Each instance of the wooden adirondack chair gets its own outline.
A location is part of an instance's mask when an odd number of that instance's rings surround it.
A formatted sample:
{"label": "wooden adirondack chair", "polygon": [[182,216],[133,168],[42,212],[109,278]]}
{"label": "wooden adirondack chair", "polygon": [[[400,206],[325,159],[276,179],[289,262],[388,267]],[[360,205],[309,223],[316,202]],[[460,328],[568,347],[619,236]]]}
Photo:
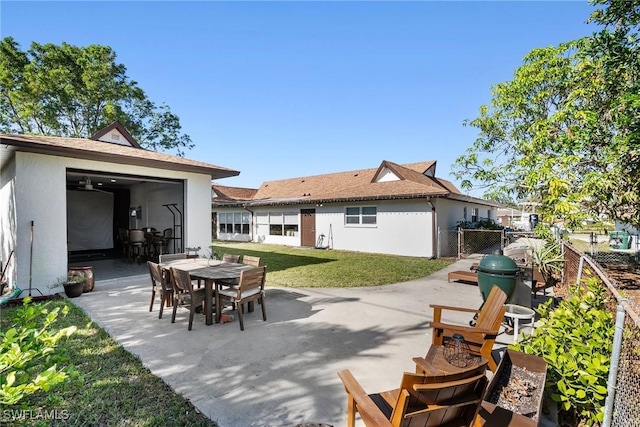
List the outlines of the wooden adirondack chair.
{"label": "wooden adirondack chair", "polygon": [[[501,325],[504,317],[507,295],[502,289],[497,286],[493,286],[488,297],[480,309],[473,309],[436,305],[430,305],[433,309],[433,321],[429,326],[433,328],[432,337],[432,345],[443,345],[445,340],[450,337],[455,333],[459,333],[463,335],[465,340],[469,345],[472,351],[487,358],[489,367],[494,373],[497,368],[497,364],[492,355],[492,350]],[[441,323],[442,310],[460,311],[479,314],[478,315],[475,327],[460,325]]]}
{"label": "wooden adirondack chair", "polygon": [[467,378],[446,381],[440,376],[432,376],[404,372],[399,389],[368,395],[348,369],[338,372],[347,393],[347,427],[355,427],[356,413],[359,413],[366,427],[402,427],[407,426],[424,427],[439,426],[456,427],[471,426],[478,412],[487,386],[487,380],[484,374],[476,374]]}

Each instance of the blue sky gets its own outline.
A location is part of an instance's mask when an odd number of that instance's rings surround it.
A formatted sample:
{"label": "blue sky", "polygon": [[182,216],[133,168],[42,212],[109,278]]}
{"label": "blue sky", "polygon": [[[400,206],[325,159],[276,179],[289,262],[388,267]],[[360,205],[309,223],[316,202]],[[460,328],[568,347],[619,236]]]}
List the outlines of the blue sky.
{"label": "blue sky", "polygon": [[25,51],[31,42],[109,45],[115,50],[129,77],[137,82],[156,104],[166,103],[180,117],[184,132],[190,135],[197,147],[187,152],[186,157],[242,171],[239,177],[221,180],[219,184],[256,188],[265,181],[377,167],[383,159],[402,164],[437,159],[437,176],[459,183],[450,176],[451,165],[472,143],[477,134],[473,128],[463,127],[463,120],[476,118],[479,107],[491,101],[491,85],[510,80],[525,55],[534,48],[554,45],[591,34],[596,29],[585,22],[593,8],[587,1],[503,1],[321,2],[303,1],[217,2],[207,1],[185,2],[79,2],[4,1],[0,2],[0,35],[14,37]]}

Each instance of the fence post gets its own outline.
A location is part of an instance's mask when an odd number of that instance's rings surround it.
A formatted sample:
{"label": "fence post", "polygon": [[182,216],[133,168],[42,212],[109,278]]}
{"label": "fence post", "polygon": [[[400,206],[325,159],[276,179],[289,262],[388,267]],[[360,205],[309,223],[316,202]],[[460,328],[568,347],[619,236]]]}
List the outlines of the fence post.
{"label": "fence post", "polygon": [[626,313],[622,305],[618,303],[612,354],[608,380],[606,402],[605,400],[603,427],[611,427],[612,414],[615,396],[616,381],[622,344],[622,337]]}
{"label": "fence post", "polygon": [[584,256],[581,256],[579,261],[578,270],[576,278],[576,284],[578,284],[579,285],[581,281],[581,277],[584,265]]}

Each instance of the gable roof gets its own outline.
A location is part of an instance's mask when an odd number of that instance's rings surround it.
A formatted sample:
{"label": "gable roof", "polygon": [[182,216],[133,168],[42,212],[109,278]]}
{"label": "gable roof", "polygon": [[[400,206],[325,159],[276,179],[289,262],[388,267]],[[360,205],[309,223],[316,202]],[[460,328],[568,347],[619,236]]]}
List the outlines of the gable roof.
{"label": "gable roof", "polygon": [[0,164],[4,165],[12,151],[19,151],[100,161],[119,164],[133,165],[195,173],[208,174],[212,179],[216,179],[240,175],[238,171],[181,157],[148,150],[137,147],[83,138],[74,138],[34,135],[6,134],[0,134],[0,144],[5,145],[8,150],[1,150]]}
{"label": "gable roof", "polygon": [[119,138],[120,136],[124,137],[125,141],[129,143],[128,145],[138,148],[142,148],[135,139],[126,129],[120,122],[116,120],[109,125],[93,134],[89,139],[95,140],[99,140],[105,142],[110,142],[124,145],[125,143],[120,141]]}
{"label": "gable roof", "polygon": [[220,199],[213,204],[221,205],[236,206],[281,205],[307,203],[320,203],[377,200],[407,199],[445,197],[490,204],[490,202],[464,195],[449,181],[435,177],[436,161],[430,161],[401,165],[385,160],[376,168],[358,170],[264,182],[251,198],[225,202]]}
{"label": "gable roof", "polygon": [[213,194],[212,195],[214,204],[225,203],[236,201],[244,201],[252,199],[257,191],[257,189],[246,188],[238,187],[234,187],[218,185],[212,185]]}

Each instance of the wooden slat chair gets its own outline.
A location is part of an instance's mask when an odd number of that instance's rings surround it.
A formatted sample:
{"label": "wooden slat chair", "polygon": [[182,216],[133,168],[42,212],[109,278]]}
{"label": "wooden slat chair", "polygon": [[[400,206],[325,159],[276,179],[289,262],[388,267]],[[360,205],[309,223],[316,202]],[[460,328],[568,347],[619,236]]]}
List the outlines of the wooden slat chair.
{"label": "wooden slat chair", "polygon": [[132,263],[135,259],[140,265],[142,258],[146,256],[146,250],[145,252],[146,245],[145,232],[141,229],[130,229],[129,232],[129,240],[128,247],[129,257]]}
{"label": "wooden slat chair", "polygon": [[205,289],[193,289],[192,282],[189,272],[170,267],[170,272],[174,289],[173,310],[171,323],[175,323],[176,312],[179,305],[183,305],[188,307],[190,311],[189,318],[188,330],[191,331],[196,307],[203,304],[212,303],[212,301],[206,302]]}
{"label": "wooden slat chair", "polygon": [[240,257],[239,255],[229,254],[225,253],[223,256],[222,261],[225,262],[235,263],[239,263]]}
{"label": "wooden slat chair", "polygon": [[[245,265],[249,265],[255,267],[260,267],[260,257],[253,256],[247,255],[243,255],[241,263]],[[232,288],[236,290],[240,279],[228,279],[226,280],[218,281],[218,284],[224,286]],[[248,307],[248,312],[254,312],[254,306],[253,302],[249,302]],[[235,257],[235,255],[224,255],[229,256]],[[234,308],[238,308],[235,306],[234,304]]]}
{"label": "wooden slat chair", "polygon": [[173,261],[177,260],[186,259],[188,254],[184,253],[177,253],[175,254],[163,254],[159,255],[159,262],[161,263]]}
{"label": "wooden slat chair", "polygon": [[173,286],[169,277],[164,278],[162,269],[158,264],[151,261],[146,261],[149,269],[152,286],[152,293],[149,311],[151,312],[153,308],[156,293],[158,292],[160,296],[160,301],[159,318],[162,318],[164,307],[172,302],[173,296]]}
{"label": "wooden slat chair", "polygon": [[[450,337],[455,333],[459,333],[463,335],[465,340],[469,345],[472,351],[487,358],[489,367],[494,373],[497,368],[497,364],[492,355],[492,350],[501,325],[504,317],[507,296],[505,292],[497,286],[493,286],[486,300],[483,304],[480,309],[474,309],[436,305],[430,305],[433,309],[433,321],[428,325],[433,329],[432,334],[432,344],[437,345],[443,345],[445,339]],[[478,314],[475,327],[442,323],[441,319],[443,310],[460,311]]]}
{"label": "wooden slat chair", "polygon": [[347,393],[347,427],[355,427],[356,412],[359,414],[366,427],[430,427],[435,426],[458,427],[467,427],[472,425],[480,407],[488,382],[484,374],[476,374],[467,378],[443,381],[443,377],[424,375],[404,372],[399,389],[375,394],[367,394],[348,369],[338,373]]}
{"label": "wooden slat chair", "polygon": [[[260,257],[253,256],[247,255],[243,255],[241,263],[245,265],[249,265],[255,267],[260,267]],[[224,286],[238,286],[238,279],[229,279],[227,280],[219,281],[218,283]],[[223,257],[223,261],[230,262],[240,262],[232,260],[235,259],[236,255],[225,254]]]}
{"label": "wooden slat chair", "polygon": [[[237,309],[238,317],[241,331],[244,331],[243,316],[243,304],[258,301],[260,302],[262,309],[263,320],[266,321],[266,312],[264,298],[264,287],[266,275],[266,266],[264,266],[242,271],[239,280],[238,286],[219,290],[218,293],[220,299],[228,299]],[[223,302],[219,301],[220,305]]]}
{"label": "wooden slat chair", "polygon": [[[174,254],[163,254],[159,255],[159,263],[163,263],[173,261],[187,259],[188,255],[187,253],[176,253]],[[200,279],[196,279],[192,282],[196,283],[198,288],[200,288],[203,284],[201,280]]]}
{"label": "wooden slat chair", "polygon": [[243,255],[242,260],[242,264],[247,265],[249,265],[255,267],[259,267],[260,263],[260,257],[247,255]]}

